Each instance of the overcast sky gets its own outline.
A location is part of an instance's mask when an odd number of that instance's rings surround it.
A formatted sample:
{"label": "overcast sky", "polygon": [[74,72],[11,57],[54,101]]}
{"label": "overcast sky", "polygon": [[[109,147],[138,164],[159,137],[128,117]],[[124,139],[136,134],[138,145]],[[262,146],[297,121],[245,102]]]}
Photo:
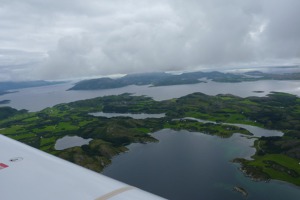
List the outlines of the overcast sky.
{"label": "overcast sky", "polygon": [[247,66],[299,64],[300,56],[300,0],[295,0],[0,0],[0,81],[7,80],[38,79],[63,79],[75,77],[155,71],[169,71],[215,69],[231,66]]}

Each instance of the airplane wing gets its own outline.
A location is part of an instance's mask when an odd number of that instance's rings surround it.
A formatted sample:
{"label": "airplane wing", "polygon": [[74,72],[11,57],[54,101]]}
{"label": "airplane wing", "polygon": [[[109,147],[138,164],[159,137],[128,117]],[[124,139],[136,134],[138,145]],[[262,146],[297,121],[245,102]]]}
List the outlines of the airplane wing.
{"label": "airplane wing", "polygon": [[157,200],[163,198],[112,179],[64,160],[41,151],[1,135],[0,136],[0,199],[7,200],[18,200],[22,199],[39,200],[109,200]]}

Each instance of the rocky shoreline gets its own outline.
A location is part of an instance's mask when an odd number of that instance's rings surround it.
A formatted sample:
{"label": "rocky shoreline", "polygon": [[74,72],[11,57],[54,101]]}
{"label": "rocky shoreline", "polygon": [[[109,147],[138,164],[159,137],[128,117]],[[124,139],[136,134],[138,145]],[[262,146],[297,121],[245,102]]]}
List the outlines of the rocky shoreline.
{"label": "rocky shoreline", "polygon": [[246,197],[248,196],[248,192],[246,191],[247,190],[239,186],[234,186],[233,189],[235,191],[242,194],[245,198]]}
{"label": "rocky shoreline", "polygon": [[241,168],[240,166],[239,169],[245,176],[250,178],[252,181],[261,182],[266,182],[266,183],[270,181],[270,176],[262,171],[259,167],[247,165],[245,165],[246,160],[242,158],[234,158],[236,159],[232,160],[233,163],[237,163],[241,164]]}

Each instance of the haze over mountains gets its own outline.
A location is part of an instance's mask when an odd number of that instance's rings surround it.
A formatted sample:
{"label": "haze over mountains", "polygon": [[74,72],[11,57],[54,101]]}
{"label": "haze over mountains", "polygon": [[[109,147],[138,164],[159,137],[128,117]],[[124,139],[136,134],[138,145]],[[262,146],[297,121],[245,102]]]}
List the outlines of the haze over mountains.
{"label": "haze over mountains", "polygon": [[177,75],[166,73],[152,73],[134,74],[130,74],[120,78],[115,78],[113,79],[108,77],[95,79],[86,80],[76,83],[74,87],[70,88],[70,90],[88,90],[103,89],[118,88],[130,85],[144,85],[161,86],[174,85],[193,84],[202,82],[206,82],[206,80],[211,80],[217,82],[232,82],[230,83],[246,81],[271,80],[300,80],[300,73],[289,73],[277,74],[265,73],[258,71],[253,71],[242,73],[237,74],[231,73],[225,73],[216,71],[210,72],[202,72],[194,72],[184,73]]}

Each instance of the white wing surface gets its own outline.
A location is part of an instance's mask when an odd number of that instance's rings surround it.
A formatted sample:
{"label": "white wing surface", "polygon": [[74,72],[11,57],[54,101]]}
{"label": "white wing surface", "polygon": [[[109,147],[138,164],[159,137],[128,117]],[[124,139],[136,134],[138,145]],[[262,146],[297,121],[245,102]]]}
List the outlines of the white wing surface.
{"label": "white wing surface", "polygon": [[31,147],[1,135],[0,136],[0,199],[7,200],[18,200],[22,199],[39,200],[123,200],[149,200],[164,199],[157,196],[120,182],[61,159]]}

